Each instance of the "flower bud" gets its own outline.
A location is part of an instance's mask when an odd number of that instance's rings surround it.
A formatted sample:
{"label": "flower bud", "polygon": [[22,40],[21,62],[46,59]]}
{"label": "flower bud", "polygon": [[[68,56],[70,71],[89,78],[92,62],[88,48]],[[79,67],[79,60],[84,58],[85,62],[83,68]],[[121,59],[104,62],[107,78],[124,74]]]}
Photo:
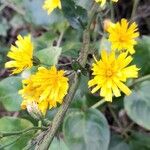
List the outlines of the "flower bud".
{"label": "flower bud", "polygon": [[113,26],[114,25],[111,21],[110,19],[105,19],[103,23],[104,27],[104,30],[107,31],[108,31],[109,27]]}
{"label": "flower bud", "polygon": [[28,113],[34,118],[38,120],[42,117],[42,114],[38,107],[38,104],[34,101],[27,101],[29,102],[23,101],[21,105],[22,110],[23,109],[27,109]]}

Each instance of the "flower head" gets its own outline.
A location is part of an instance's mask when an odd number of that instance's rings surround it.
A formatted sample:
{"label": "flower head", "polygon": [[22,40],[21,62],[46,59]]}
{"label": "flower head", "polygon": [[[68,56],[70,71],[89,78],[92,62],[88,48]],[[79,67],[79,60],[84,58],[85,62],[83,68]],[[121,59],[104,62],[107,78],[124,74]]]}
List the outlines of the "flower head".
{"label": "flower head", "polygon": [[15,74],[22,72],[23,70],[27,68],[31,68],[33,64],[32,60],[33,52],[33,43],[31,41],[31,37],[30,35],[22,37],[23,36],[19,35],[17,37],[18,40],[15,42],[16,46],[12,45],[11,46],[10,50],[7,55],[9,58],[14,59],[10,61],[5,64],[5,68],[10,68],[12,69],[12,73]]}
{"label": "flower head", "polygon": [[49,69],[47,69],[43,67],[39,67],[38,71],[35,75],[31,75],[31,77],[27,79],[23,80],[23,85],[24,85],[23,89],[19,92],[22,96],[24,99],[23,103],[22,104],[22,108],[26,108],[26,104],[30,102],[36,102],[40,110],[43,114],[45,114],[47,109],[49,108],[56,107],[57,105],[57,103],[62,103],[64,97],[67,93],[68,87],[68,78],[66,77],[64,77],[64,72],[63,70],[59,71],[57,71],[56,66],[55,68],[54,66]]}
{"label": "flower head", "polygon": [[[106,3],[106,0],[94,0],[98,3],[101,3],[101,7],[105,5],[104,4]],[[114,2],[118,2],[118,0],[111,0]]]}
{"label": "flower head", "polygon": [[46,9],[49,15],[54,9],[58,7],[60,10],[61,8],[61,1],[59,0],[45,0],[44,5],[43,3],[43,8],[45,11]]}
{"label": "flower head", "polygon": [[108,28],[109,36],[109,40],[112,44],[112,49],[114,50],[116,49],[120,51],[121,50],[126,50],[131,54],[133,54],[135,52],[134,47],[135,44],[137,43],[135,39],[136,38],[139,36],[139,32],[137,32],[138,28],[137,29],[137,24],[135,22],[129,25],[129,24],[126,19],[121,19],[121,22],[116,22],[118,23],[114,24]]}
{"label": "flower head", "polygon": [[101,53],[101,60],[97,61],[97,59],[95,64],[94,62],[92,69],[93,71],[92,75],[95,77],[88,82],[89,87],[91,87],[96,86],[92,89],[92,93],[94,93],[100,89],[100,96],[104,97],[106,101],[112,101],[112,98],[113,94],[117,97],[121,96],[120,91],[124,92],[126,95],[130,95],[131,93],[130,89],[122,82],[126,82],[128,78],[137,78],[138,76],[138,71],[139,69],[134,65],[128,66],[131,61],[132,61],[132,57],[131,56],[127,56],[127,53],[121,53],[117,58],[114,51],[108,54],[104,49]]}

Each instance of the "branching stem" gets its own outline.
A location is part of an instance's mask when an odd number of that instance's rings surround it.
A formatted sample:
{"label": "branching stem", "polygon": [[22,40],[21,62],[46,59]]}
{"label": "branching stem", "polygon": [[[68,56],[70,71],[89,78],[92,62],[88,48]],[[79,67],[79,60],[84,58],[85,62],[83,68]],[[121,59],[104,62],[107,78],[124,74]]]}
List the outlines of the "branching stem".
{"label": "branching stem", "polygon": [[[78,86],[79,80],[78,74],[75,72],[74,72],[71,77],[70,82],[70,87],[68,93],[59,109],[52,122],[47,131],[43,132],[37,137],[35,142],[36,142],[35,150],[47,150],[49,147],[58,129],[62,122],[69,107],[70,103],[71,103],[75,93]],[[86,67],[85,66],[87,62],[87,58],[89,50],[90,42],[90,26],[93,20],[98,7],[95,3],[94,3],[93,7],[90,12],[89,14],[90,20],[88,24],[86,29],[84,30],[83,35],[83,46],[82,46],[80,54],[78,59],[79,63],[82,67]]]}
{"label": "branching stem", "polygon": [[48,128],[44,127],[33,127],[29,128],[19,131],[14,132],[10,132],[6,133],[0,132],[0,138],[2,138],[8,136],[19,135],[30,131],[37,130],[45,130]]}

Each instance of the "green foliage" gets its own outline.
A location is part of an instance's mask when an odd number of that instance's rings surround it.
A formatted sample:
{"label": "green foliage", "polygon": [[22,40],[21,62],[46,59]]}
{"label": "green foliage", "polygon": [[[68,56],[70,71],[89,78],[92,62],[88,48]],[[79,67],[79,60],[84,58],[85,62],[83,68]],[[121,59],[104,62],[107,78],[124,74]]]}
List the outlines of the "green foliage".
{"label": "green foliage", "polygon": [[49,150],[70,150],[68,148],[62,139],[60,139],[54,138],[50,147]]}
{"label": "green foliage", "polygon": [[48,32],[47,32],[42,35],[38,37],[33,39],[33,40],[35,47],[36,51],[43,50],[41,49],[46,49],[48,47],[53,44],[53,42],[57,37],[57,36],[56,32],[51,32],[51,34]]}
{"label": "green foliage", "polygon": [[[13,117],[4,117],[0,119],[0,133],[4,133],[11,132],[20,131],[28,128],[33,127],[32,123],[27,120]],[[25,134],[5,137],[1,139],[0,140],[0,148],[1,150],[3,146],[6,145],[10,144],[9,146],[5,147],[5,150],[11,150],[9,149],[15,150],[19,150],[25,147],[30,138],[32,137],[33,133],[33,132],[29,131],[31,132],[29,132]],[[14,143],[12,142],[15,141]],[[20,139],[19,137],[20,135]]]}
{"label": "green foliage", "polygon": [[53,46],[49,47],[45,49],[39,51],[34,55],[40,60],[41,64],[42,64],[47,66],[56,65],[58,61],[58,59],[61,53],[61,48],[59,47],[51,47]]}
{"label": "green foliage", "polygon": [[21,78],[19,77],[9,77],[0,81],[0,101],[3,105],[7,111],[18,111],[20,110],[21,98],[18,94],[18,92],[22,87]]}
{"label": "green foliage", "polygon": [[[150,82],[145,82],[139,85],[138,84],[133,87],[134,89],[130,96],[122,96],[118,98],[113,98],[114,102],[110,104],[115,111],[116,115],[123,119],[117,114],[122,109],[126,111],[128,116],[129,116],[136,125],[130,130],[127,141],[120,133],[112,132],[109,128],[107,121],[108,120],[110,127],[114,126],[120,130],[107,107],[108,102],[97,109],[88,109],[101,99],[98,92],[96,95],[92,95],[89,91],[87,83],[88,83],[91,72],[90,73],[85,76],[81,75],[79,84],[65,120],[62,124],[57,133],[58,133],[52,142],[49,150],[150,150],[150,142],[149,133],[145,132],[150,129],[150,95],[149,91],[150,87]],[[47,13],[42,7],[44,0],[10,0],[10,4],[15,5],[16,11],[11,5],[6,8],[5,13],[0,9],[0,16],[1,20],[0,25],[0,67],[2,68],[6,60],[6,54],[9,49],[8,46],[15,41],[17,34],[21,34],[23,35],[31,32],[33,39],[35,56],[39,59],[42,64],[40,66],[50,67],[52,65],[57,65],[60,55],[62,56],[60,60],[65,64],[65,62],[71,62],[77,59],[83,44],[83,29],[87,26],[89,11],[91,10],[93,2],[92,0],[61,0],[62,5],[62,9],[55,9],[49,16]],[[26,111],[20,111],[20,106],[22,99],[18,93],[18,91],[22,88],[21,77],[15,76],[11,76],[0,81],[0,102],[6,111],[11,114],[14,111],[18,111],[19,117],[25,118],[28,120],[12,117],[4,117],[0,119],[0,137],[2,132],[7,133],[23,130],[33,126],[31,122],[38,124],[38,121],[33,119]],[[90,29],[91,31],[91,37],[90,50],[91,56],[97,49],[99,54],[102,49],[111,50],[111,44],[109,43],[104,34],[101,38],[102,21],[100,24],[99,20],[103,21],[104,18],[109,17],[109,10],[107,7],[98,10],[99,15],[96,16]],[[135,47],[135,53],[133,56],[133,64],[135,64],[141,69],[139,72],[139,76],[150,74],[150,36],[143,36],[139,38]],[[34,132],[29,132],[24,134],[0,138],[0,149],[5,145],[12,143],[12,144],[4,149],[8,150],[22,150],[33,136]],[[49,110],[45,118],[51,122],[58,111],[59,107]],[[65,70],[69,71],[81,69],[77,63],[77,69],[69,66],[61,67]],[[58,41],[62,32],[63,34],[60,47],[54,47]],[[32,73],[36,71],[39,66],[35,66],[31,70]],[[89,56],[87,62],[88,66],[92,60]],[[127,118],[122,118],[130,124],[131,120]],[[5,76],[0,71],[0,78]],[[126,128],[126,123],[122,128]],[[95,55],[97,59],[100,56]],[[136,130],[136,133],[131,130]],[[6,70],[6,77],[8,74]],[[3,115],[3,108],[2,110],[2,117]]]}
{"label": "green foliage", "polygon": [[110,145],[109,146],[109,150],[130,150],[129,147],[129,146],[124,140],[122,137],[114,133],[113,133],[111,137]]}
{"label": "green foliage", "polygon": [[76,3],[72,0],[64,0],[60,1],[62,2],[62,8],[64,15],[68,20],[71,26],[76,29],[81,29],[85,28],[85,27],[87,24],[87,11],[83,8],[75,4]]}
{"label": "green foliage", "polygon": [[127,112],[127,113],[132,120],[141,126],[149,130],[150,130],[150,116],[149,118],[150,114],[150,95],[149,91],[150,87],[150,82],[148,81],[144,82],[137,88],[138,89],[133,90],[132,94],[130,96],[126,96],[124,100],[124,103],[125,109]]}
{"label": "green foliage", "polygon": [[144,133],[136,132],[132,132],[130,142],[129,141],[130,146],[130,150],[149,150],[150,148],[150,135],[148,135]]}
{"label": "green foliage", "polygon": [[134,62],[132,63],[137,64],[138,67],[142,69],[138,72],[140,72],[140,76],[141,75],[149,74],[150,72],[150,60],[149,62],[150,58],[150,37],[146,36],[143,36],[140,40],[139,38],[137,45],[135,47],[135,51],[136,51],[134,55],[134,60],[133,60]]}
{"label": "green foliage", "polygon": [[76,4],[82,7],[87,10],[89,10],[90,9],[92,5],[92,1],[90,0],[83,0],[85,1],[81,0],[73,0]]}
{"label": "green foliage", "polygon": [[64,18],[61,12],[62,11],[57,10],[53,11],[49,16],[46,11],[42,9],[43,1],[44,0],[35,0],[31,1],[29,0],[25,0],[27,1],[23,1],[23,2],[25,9],[26,15],[26,19],[28,22],[33,24],[37,26],[41,25],[44,26],[49,26],[55,23],[59,23],[64,20]]}
{"label": "green foliage", "polygon": [[109,129],[107,122],[105,118],[102,113],[101,114],[98,110],[90,109],[84,112],[82,111],[75,111],[71,112],[68,116],[66,116],[63,126],[63,130],[65,141],[70,149],[73,150],[91,150],[89,149],[95,150],[99,150],[100,146],[102,150],[107,150],[108,148],[110,136]]}

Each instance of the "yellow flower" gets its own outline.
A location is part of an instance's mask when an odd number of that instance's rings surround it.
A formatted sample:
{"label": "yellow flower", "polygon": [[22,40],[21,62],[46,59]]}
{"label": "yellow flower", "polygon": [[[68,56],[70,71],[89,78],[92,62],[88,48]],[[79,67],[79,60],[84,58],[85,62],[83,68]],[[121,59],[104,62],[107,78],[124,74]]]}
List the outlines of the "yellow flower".
{"label": "yellow flower", "polygon": [[31,37],[30,35],[22,37],[23,36],[19,35],[17,37],[18,40],[15,42],[16,46],[12,45],[11,44],[10,52],[8,52],[7,56],[12,59],[14,59],[10,61],[5,64],[5,68],[11,68],[12,70],[12,74],[16,74],[21,72],[25,69],[27,68],[31,68],[33,64],[32,60],[33,52],[33,43],[31,41]]}
{"label": "yellow flower", "polygon": [[44,5],[43,3],[43,8],[45,11],[46,9],[49,15],[54,9],[58,7],[60,10],[61,8],[61,1],[59,0],[45,0]]}
{"label": "yellow flower", "polygon": [[[101,7],[105,5],[104,4],[106,3],[106,0],[94,0],[98,3],[101,3]],[[114,2],[118,2],[118,0],[111,0]]]}
{"label": "yellow flower", "polygon": [[137,43],[135,39],[136,38],[139,36],[139,32],[137,32],[138,28],[136,23],[135,22],[129,25],[129,24],[126,19],[121,19],[121,22],[118,22],[112,26],[110,26],[109,30],[108,28],[109,36],[109,40],[112,44],[112,49],[114,50],[116,49],[120,51],[122,50],[126,50],[131,54],[133,54],[135,52],[134,47],[135,44]]}
{"label": "yellow flower", "polygon": [[39,67],[38,70],[38,71],[35,75],[31,75],[30,78],[23,80],[23,89],[20,91],[19,92],[22,96],[24,100],[22,104],[22,108],[26,108],[26,103],[35,101],[37,104],[40,110],[43,114],[45,114],[47,109],[49,108],[56,107],[58,102],[60,104],[61,104],[65,95],[67,94],[68,86],[68,78],[63,76],[65,72],[63,70],[59,71],[58,72],[55,66],[53,66],[49,69],[47,69],[43,67]]}
{"label": "yellow flower", "polygon": [[126,95],[130,95],[131,93],[130,89],[123,83],[124,81],[125,83],[128,78],[137,78],[138,76],[138,71],[139,69],[134,65],[128,66],[128,64],[132,61],[132,57],[131,56],[127,56],[127,53],[121,53],[117,58],[114,51],[108,54],[104,49],[102,52],[101,50],[101,60],[97,61],[95,58],[96,63],[94,63],[92,69],[94,78],[89,81],[88,83],[89,87],[94,87],[92,91],[92,93],[94,93],[100,89],[100,96],[104,97],[106,101],[112,101],[112,98],[113,94],[117,97],[121,96],[120,91],[124,92]]}

